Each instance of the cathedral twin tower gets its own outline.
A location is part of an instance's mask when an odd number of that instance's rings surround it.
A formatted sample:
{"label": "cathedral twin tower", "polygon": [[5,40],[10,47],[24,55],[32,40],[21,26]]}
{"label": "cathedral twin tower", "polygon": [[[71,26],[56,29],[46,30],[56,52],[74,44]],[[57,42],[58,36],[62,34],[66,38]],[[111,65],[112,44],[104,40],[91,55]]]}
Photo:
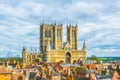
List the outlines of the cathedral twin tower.
{"label": "cathedral twin tower", "polygon": [[42,23],[44,24],[40,25],[40,52],[34,52],[34,53],[29,51],[28,52],[26,48],[23,48],[22,54],[23,62],[26,63],[33,63],[34,60],[39,58],[40,59],[41,57],[42,61],[51,62],[56,62],[63,61],[65,63],[73,63],[75,61],[81,60],[85,60],[86,58],[86,52],[87,54],[86,45],[84,41],[82,50],[78,50],[78,26],[67,25],[67,40],[65,43],[63,40],[63,35],[64,37],[63,33],[64,27],[63,27],[61,23],[61,25],[55,24],[46,24]]}
{"label": "cathedral twin tower", "polygon": [[[46,51],[48,42],[49,41],[51,48],[56,49],[63,49],[64,45],[63,44],[63,38],[64,34],[63,36],[63,31],[64,27],[63,29],[62,24],[60,25],[54,24],[48,25],[50,24],[42,24],[40,28],[40,47],[43,54],[45,51]],[[71,49],[76,49],[77,51],[78,47],[77,43],[78,44],[77,38],[79,37],[77,37],[78,31],[78,26],[76,25],[75,27],[71,25],[68,26],[67,24],[67,42],[70,43],[71,47]]]}

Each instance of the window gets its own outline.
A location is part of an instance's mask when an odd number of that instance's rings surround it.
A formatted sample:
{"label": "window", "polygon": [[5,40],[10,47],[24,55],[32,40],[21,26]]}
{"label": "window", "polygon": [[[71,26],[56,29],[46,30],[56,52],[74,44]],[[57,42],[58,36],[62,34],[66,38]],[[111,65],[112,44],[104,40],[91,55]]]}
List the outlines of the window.
{"label": "window", "polygon": [[60,30],[58,28],[58,36],[60,36]]}
{"label": "window", "polygon": [[51,31],[49,29],[49,34],[48,34],[50,38],[51,36]]}
{"label": "window", "polygon": [[58,28],[57,33],[58,40],[61,40],[61,30],[59,29]]}
{"label": "window", "polygon": [[75,36],[75,31],[72,31],[72,36]]}
{"label": "window", "polygon": [[45,37],[47,37],[47,30],[45,30]]}
{"label": "window", "polygon": [[45,37],[51,37],[51,30],[45,30]]}

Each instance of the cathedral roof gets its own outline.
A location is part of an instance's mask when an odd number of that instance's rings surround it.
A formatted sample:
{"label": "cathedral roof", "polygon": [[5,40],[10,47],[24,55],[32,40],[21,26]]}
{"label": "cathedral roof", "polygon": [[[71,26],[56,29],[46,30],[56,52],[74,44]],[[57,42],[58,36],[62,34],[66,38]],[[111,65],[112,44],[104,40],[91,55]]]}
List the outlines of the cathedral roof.
{"label": "cathedral roof", "polygon": [[71,46],[69,42],[64,42],[63,44],[63,48],[71,48]]}
{"label": "cathedral roof", "polygon": [[68,42],[64,42],[63,45],[63,49],[67,43]]}

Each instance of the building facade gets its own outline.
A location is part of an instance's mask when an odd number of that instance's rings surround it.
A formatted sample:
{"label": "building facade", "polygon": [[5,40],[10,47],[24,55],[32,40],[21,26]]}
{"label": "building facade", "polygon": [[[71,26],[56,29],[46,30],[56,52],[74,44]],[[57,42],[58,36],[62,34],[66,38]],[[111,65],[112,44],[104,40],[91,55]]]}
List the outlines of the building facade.
{"label": "building facade", "polygon": [[35,59],[41,59],[41,56],[40,51],[34,50],[32,49],[30,50],[25,47],[23,47],[22,54],[22,59],[23,63],[31,63],[35,62]]}
{"label": "building facade", "polygon": [[[77,24],[76,26],[71,25],[67,25],[67,40],[65,43],[63,40],[63,27],[61,23],[61,25],[55,24],[46,24],[42,23],[44,24],[40,25],[40,50],[41,52],[37,54],[34,54],[35,55],[34,56],[39,55],[38,58],[39,58],[41,54],[42,56],[43,61],[50,62],[57,62],[62,61],[66,63],[72,63],[74,61],[80,60],[78,59],[85,60],[86,58],[86,54],[87,52],[86,45],[85,41],[84,41],[82,50],[78,50],[78,28]],[[30,59],[33,59],[37,57],[32,58],[34,57],[33,56],[31,57],[27,57],[28,53],[27,53],[25,48],[24,47],[22,52],[23,62],[29,62],[33,61]],[[28,54],[31,56],[32,54]]]}

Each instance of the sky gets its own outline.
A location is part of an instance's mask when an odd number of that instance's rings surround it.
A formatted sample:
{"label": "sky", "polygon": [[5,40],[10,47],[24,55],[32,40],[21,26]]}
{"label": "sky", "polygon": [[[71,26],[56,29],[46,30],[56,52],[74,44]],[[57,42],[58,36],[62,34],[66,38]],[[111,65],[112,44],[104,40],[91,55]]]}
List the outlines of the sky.
{"label": "sky", "polygon": [[10,56],[8,57],[17,56],[21,56],[23,46],[28,47],[26,48],[31,48],[31,47],[39,49],[39,30],[40,24],[44,23],[49,24],[54,24],[55,22],[58,24],[63,24],[64,29],[63,33],[64,37],[63,38],[65,42],[66,40],[66,25],[72,24],[73,25],[78,25],[78,45],[79,49],[82,49],[83,44],[84,40],[86,41],[87,49],[87,56],[95,55],[101,57],[106,56],[104,57],[111,56],[120,56],[120,0],[0,0],[0,57],[5,57]]}

